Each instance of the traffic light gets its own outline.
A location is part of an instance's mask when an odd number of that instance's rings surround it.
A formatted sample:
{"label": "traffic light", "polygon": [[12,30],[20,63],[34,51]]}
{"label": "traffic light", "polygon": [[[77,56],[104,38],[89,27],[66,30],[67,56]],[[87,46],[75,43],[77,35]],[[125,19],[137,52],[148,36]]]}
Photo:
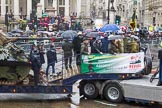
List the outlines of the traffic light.
{"label": "traffic light", "polygon": [[115,24],[118,24],[119,25],[121,21],[121,16],[116,15],[115,20]]}

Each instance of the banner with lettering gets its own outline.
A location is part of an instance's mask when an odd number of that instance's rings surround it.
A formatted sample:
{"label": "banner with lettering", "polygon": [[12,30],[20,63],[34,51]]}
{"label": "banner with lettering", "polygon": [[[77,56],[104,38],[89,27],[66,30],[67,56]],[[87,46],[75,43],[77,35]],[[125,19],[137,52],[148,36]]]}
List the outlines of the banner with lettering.
{"label": "banner with lettering", "polygon": [[82,55],[81,62],[81,73],[137,73],[143,70],[144,68],[144,53],[142,52],[138,52],[140,53],[129,53],[113,55],[109,54],[98,54],[86,55]]}

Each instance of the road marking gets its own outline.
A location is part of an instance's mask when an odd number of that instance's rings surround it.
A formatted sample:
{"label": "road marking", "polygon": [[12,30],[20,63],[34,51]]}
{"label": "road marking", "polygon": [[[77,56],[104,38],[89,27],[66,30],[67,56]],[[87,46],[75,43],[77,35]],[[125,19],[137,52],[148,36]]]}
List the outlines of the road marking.
{"label": "road marking", "polygon": [[98,103],[108,106],[118,107],[117,106],[116,104],[110,104],[103,102],[95,100],[94,102]]}

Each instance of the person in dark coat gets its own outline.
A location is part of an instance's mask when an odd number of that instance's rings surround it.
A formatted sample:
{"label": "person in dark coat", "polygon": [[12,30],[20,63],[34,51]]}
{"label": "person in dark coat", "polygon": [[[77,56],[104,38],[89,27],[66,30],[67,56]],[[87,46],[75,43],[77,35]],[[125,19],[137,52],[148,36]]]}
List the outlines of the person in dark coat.
{"label": "person in dark coat", "polygon": [[102,40],[102,52],[105,53],[109,53],[108,48],[109,43],[108,36],[105,36]]}
{"label": "person in dark coat", "polygon": [[64,58],[65,64],[65,68],[68,69],[68,61],[69,63],[69,68],[73,69],[72,68],[72,65],[71,67],[72,61],[72,56],[73,44],[68,41],[70,40],[66,39],[65,40],[65,41],[62,46],[62,48],[64,52]]}
{"label": "person in dark coat", "polygon": [[37,46],[33,45],[32,48],[31,53],[30,51],[30,55],[31,67],[34,73],[34,80],[36,87],[39,83],[39,77],[41,66],[40,54],[38,49]]}
{"label": "person in dark coat", "polygon": [[81,61],[80,58],[81,60],[81,45],[83,38],[83,37],[80,33],[78,36],[74,38],[72,44],[73,42],[74,53],[76,57],[76,64],[79,65],[80,65]]}
{"label": "person in dark coat", "polygon": [[41,65],[45,63],[45,59],[44,57],[45,51],[44,53],[43,46],[41,45],[39,45],[38,48],[40,54],[41,66],[43,66]]}
{"label": "person in dark coat", "polygon": [[55,63],[57,63],[57,57],[56,50],[53,45],[51,45],[49,51],[48,49],[46,56],[47,54],[47,65],[48,63],[46,70],[46,75],[48,78],[48,74],[50,66],[52,66],[52,73],[55,74]]}
{"label": "person in dark coat", "polygon": [[91,38],[90,43],[91,49],[91,53],[93,53],[91,54],[96,53],[96,49],[95,48],[94,43],[96,40],[97,39],[93,37],[94,38]]}
{"label": "person in dark coat", "polygon": [[103,48],[101,39],[96,40],[93,44],[94,48],[95,48],[95,52],[93,53],[96,53],[103,54],[102,49],[103,49],[102,46]]}

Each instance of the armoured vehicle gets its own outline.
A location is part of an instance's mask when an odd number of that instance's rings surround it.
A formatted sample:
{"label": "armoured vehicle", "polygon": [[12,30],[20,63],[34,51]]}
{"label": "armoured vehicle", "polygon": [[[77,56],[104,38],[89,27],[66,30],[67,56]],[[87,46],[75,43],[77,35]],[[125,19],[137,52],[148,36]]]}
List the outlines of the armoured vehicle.
{"label": "armoured vehicle", "polygon": [[30,63],[28,61],[28,57],[26,57],[24,51],[19,47],[14,44],[13,41],[16,41],[17,38],[10,38],[5,35],[5,33],[1,32],[0,33],[0,84],[3,85],[14,85],[19,83],[29,74],[30,70]]}

